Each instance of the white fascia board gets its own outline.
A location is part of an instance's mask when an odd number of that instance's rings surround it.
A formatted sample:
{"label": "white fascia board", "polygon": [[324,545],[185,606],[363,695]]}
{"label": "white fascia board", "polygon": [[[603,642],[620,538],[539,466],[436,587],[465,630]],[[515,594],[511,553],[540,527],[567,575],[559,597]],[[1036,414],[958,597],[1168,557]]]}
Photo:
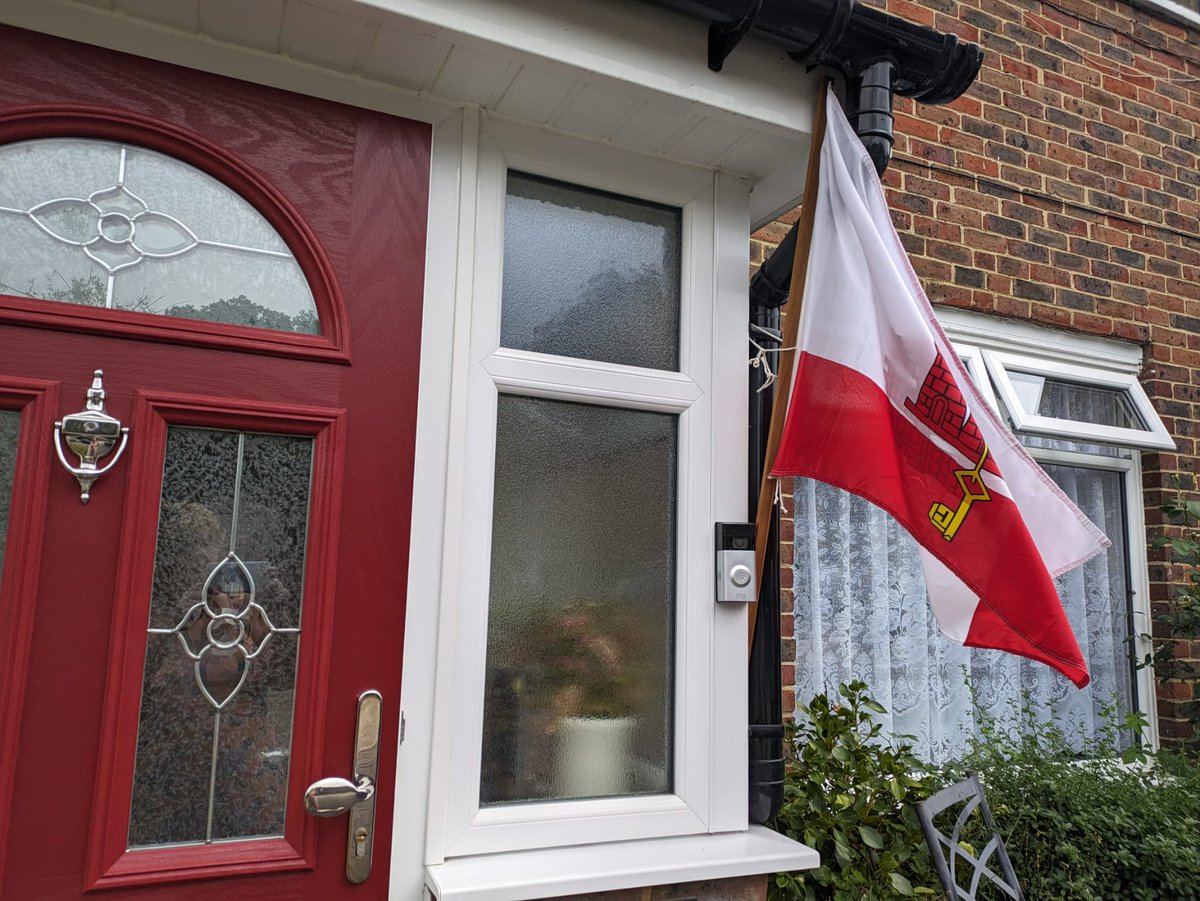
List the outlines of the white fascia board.
{"label": "white fascia board", "polygon": [[693,103],[709,114],[716,112],[757,123],[763,130],[787,137],[812,133],[814,80],[781,49],[751,38],[742,41],[719,73],[707,69],[707,25],[703,22],[632,0],[453,0],[326,0],[326,4],[373,8],[423,24],[442,37],[456,36],[456,44],[464,39],[537,57],[645,90]]}
{"label": "white fascia board", "polygon": [[457,858],[426,868],[426,885],[437,901],[516,901],[704,880],[733,878],[815,868],[820,863],[817,851],[759,825],[742,832],[655,839]]}
{"label": "white fascia board", "polygon": [[755,183],[750,194],[750,231],[754,232],[795,208],[800,203],[804,189],[809,154],[811,150],[811,142],[807,151],[798,154],[792,159],[786,160],[773,172]]}

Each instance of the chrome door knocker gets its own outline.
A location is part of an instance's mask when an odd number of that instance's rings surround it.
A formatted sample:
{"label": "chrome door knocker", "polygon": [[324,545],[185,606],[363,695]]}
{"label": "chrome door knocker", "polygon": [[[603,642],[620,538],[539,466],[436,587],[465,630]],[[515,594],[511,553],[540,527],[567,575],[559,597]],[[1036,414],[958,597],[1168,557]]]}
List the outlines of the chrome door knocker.
{"label": "chrome door knocker", "polygon": [[[102,382],[102,370],[95,370],[93,382],[88,392],[85,410],[67,416],[54,424],[54,446],[60,462],[77,480],[81,489],[81,504],[89,503],[91,485],[116,464],[124,451],[129,437],[129,428],[121,426],[120,421],[104,412],[105,391]],[[68,448],[79,458],[80,466],[74,466],[68,462],[62,446],[64,438]],[[120,443],[111,459],[102,467],[96,464],[113,450],[119,438]]]}

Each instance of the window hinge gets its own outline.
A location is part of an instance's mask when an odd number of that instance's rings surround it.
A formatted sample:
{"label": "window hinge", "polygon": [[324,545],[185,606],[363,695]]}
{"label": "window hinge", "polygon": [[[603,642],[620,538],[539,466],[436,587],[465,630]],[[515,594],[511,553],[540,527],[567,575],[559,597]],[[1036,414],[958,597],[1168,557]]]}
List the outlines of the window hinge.
{"label": "window hinge", "polygon": [[406,720],[404,712],[402,710],[400,716],[399,740],[399,744],[402,745],[405,739]]}

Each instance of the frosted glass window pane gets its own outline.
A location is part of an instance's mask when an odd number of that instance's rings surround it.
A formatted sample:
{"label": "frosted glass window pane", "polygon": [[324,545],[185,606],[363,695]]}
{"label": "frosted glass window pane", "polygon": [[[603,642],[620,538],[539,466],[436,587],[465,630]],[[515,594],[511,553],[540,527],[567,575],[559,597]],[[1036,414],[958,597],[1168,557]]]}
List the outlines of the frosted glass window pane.
{"label": "frosted glass window pane", "polygon": [[14,411],[0,410],[0,580],[3,576],[3,567],[13,488],[20,414]]}
{"label": "frosted glass window pane", "polygon": [[504,347],[659,369],[679,369],[680,280],[682,216],[679,209],[510,172],[505,212],[504,263],[501,340]]}
{"label": "frosted glass window pane", "polygon": [[203,843],[282,835],[285,816],[311,474],[311,438],[172,427],[168,434],[140,715],[129,840],[130,847]]}
{"label": "frosted glass window pane", "polygon": [[481,803],[661,793],[672,788],[676,496],[678,432],[677,416],[504,395],[499,400],[481,789]]}
{"label": "frosted glass window pane", "polygon": [[0,293],[296,332],[319,333],[314,299],[299,266],[278,233],[248,202],[208,174],[171,157],[146,149],[91,139],[43,139],[0,145]]}

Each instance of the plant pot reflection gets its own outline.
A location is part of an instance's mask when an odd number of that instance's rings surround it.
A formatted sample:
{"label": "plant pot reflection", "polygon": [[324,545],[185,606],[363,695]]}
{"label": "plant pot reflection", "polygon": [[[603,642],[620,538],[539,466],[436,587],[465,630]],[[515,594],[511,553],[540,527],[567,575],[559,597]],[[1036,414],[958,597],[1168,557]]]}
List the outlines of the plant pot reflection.
{"label": "plant pot reflection", "polygon": [[578,716],[567,716],[562,719],[558,729],[555,762],[555,780],[558,797],[579,798],[622,795],[632,793],[634,773],[632,743],[637,720],[633,716],[607,718]]}

